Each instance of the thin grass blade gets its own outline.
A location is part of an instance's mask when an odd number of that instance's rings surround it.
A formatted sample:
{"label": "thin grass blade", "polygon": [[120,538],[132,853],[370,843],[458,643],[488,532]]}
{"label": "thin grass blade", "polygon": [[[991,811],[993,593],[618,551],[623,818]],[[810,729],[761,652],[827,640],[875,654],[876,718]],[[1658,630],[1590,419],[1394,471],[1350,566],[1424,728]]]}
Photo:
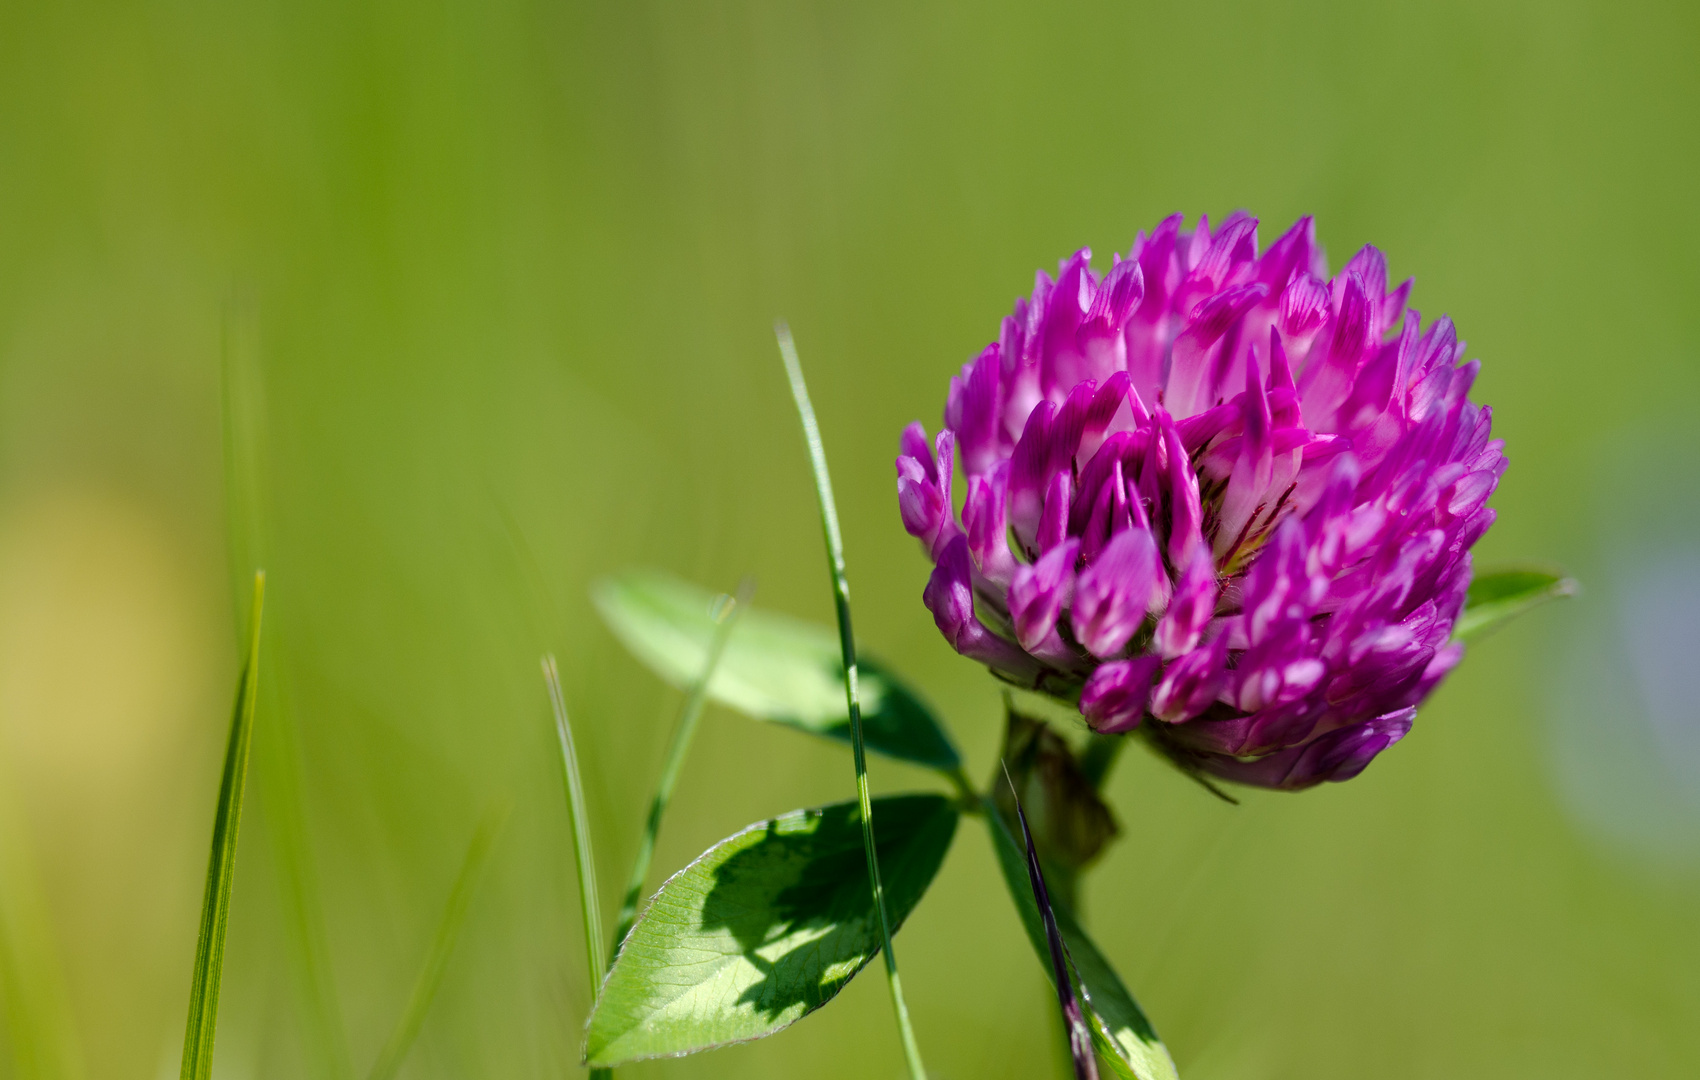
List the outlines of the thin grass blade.
{"label": "thin grass blade", "polygon": [[182,1080],[208,1080],[211,1074],[222,964],[234,874],[240,820],[257,697],[261,623],[263,614],[265,574],[256,572],[246,655],[239,681],[215,817],[190,998],[181,1071]]}
{"label": "thin grass blade", "polygon": [[842,655],[847,709],[851,726],[854,763],[867,867],[877,914],[888,984],[911,1080],[925,1080],[925,1071],[902,991],[897,961],[892,947],[890,925],[877,857],[857,682],[857,665],[841,533],[823,444],[789,327],[781,321],[774,330],[804,433],[819,500],[822,525],[832,582]]}
{"label": "thin grass blade", "polygon": [[440,986],[475,893],[510,809],[505,802],[487,813],[471,841],[423,965],[416,979],[404,1012],[369,1073],[369,1080],[391,1080],[413,1044]]}
{"label": "thin grass blade", "polygon": [[1069,1050],[1077,1080],[1098,1080],[1097,1064],[1090,1030],[1085,1021],[1074,987],[1077,979],[1072,970],[1073,965],[1059,930],[1027,819],[1013,782],[1005,765],[1005,779],[1009,784],[1022,833],[1028,874],[1035,902],[1042,919],[1053,968],[1055,986],[1066,1033]]}
{"label": "thin grass blade", "polygon": [[618,916],[612,949],[616,954],[634,925],[650,867],[661,824],[708,697],[709,687],[734,627],[754,595],[754,579],[746,577],[740,584],[735,595],[723,595],[713,615],[717,624],[706,661],[684,702],[669,744]]}
{"label": "thin grass blade", "polygon": [[[1064,941],[1076,981],[1076,991],[1102,1061],[1108,1064],[1122,1080],[1178,1080],[1172,1058],[1141,1009],[1111,965],[1068,908],[1052,896],[1051,907],[1056,929]],[[1034,899],[1023,849],[989,795],[983,797],[981,818],[987,826],[998,865],[1030,943],[1043,962],[1050,959],[1044,920]],[[1055,977],[1047,962],[1046,978]]]}
{"label": "thin grass blade", "polygon": [[606,967],[603,951],[604,941],[592,846],[578,761],[555,658],[547,654],[541,662],[548,687],[562,755],[563,775],[572,827],[582,915],[589,986],[594,996],[602,980]]}

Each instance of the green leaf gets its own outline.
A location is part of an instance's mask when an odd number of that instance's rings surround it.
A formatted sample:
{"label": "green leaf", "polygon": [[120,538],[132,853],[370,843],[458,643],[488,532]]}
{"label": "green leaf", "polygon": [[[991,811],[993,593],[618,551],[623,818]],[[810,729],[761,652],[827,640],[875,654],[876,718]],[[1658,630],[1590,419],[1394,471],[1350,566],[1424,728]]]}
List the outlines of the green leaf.
{"label": "green leaf", "polygon": [[[1105,957],[1087,935],[1071,911],[1052,896],[1053,914],[1081,982],[1079,987],[1098,1051],[1120,1076],[1130,1080],[1178,1080],[1178,1074],[1169,1053],[1145,1015]],[[985,816],[1004,879],[1034,949],[1051,979],[1049,948],[1041,915],[1034,901],[1025,855],[988,799]]]}
{"label": "green leaf", "polygon": [[[733,633],[709,687],[710,696],[720,703],[757,718],[785,724],[810,733],[849,742],[851,733],[844,691],[844,669],[837,635],[825,626],[751,608]],[[592,595],[606,622],[632,653],[672,685],[687,690],[705,667],[716,624],[710,608],[717,594],[654,570],[629,570],[598,582]],[[863,730],[866,747],[889,756],[951,773],[960,766],[960,756],[926,705],[877,661],[863,657],[859,666]]]}
{"label": "green leaf", "polygon": [[[584,1057],[592,1067],[608,1067],[639,1059],[678,1055],[771,1035],[825,1004],[879,951],[879,928],[872,900],[857,803],[849,802],[789,813],[749,827],[714,846],[664,884],[628,936],[601,991],[589,1025]],[[876,841],[890,915],[898,925],[915,907],[937,871],[953,837],[959,813],[949,800],[939,795],[886,796],[873,801]]]}
{"label": "green leaf", "polygon": [[1463,641],[1481,637],[1514,617],[1551,600],[1575,594],[1578,587],[1575,581],[1560,574],[1538,569],[1512,569],[1477,575],[1470,584],[1463,613],[1454,626],[1454,639]]}
{"label": "green leaf", "polygon": [[635,922],[650,868],[663,817],[669,804],[707,698],[707,688],[731,631],[749,604],[754,587],[754,580],[746,578],[740,585],[737,596],[724,596],[718,616],[719,625],[703,669],[686,695],[665,755],[662,770],[656,785],[617,919],[614,946],[616,950]]}
{"label": "green leaf", "polygon": [[181,1069],[182,1080],[208,1080],[211,1074],[223,957],[233,883],[240,820],[257,696],[265,574],[256,572],[246,653],[237,691],[214,822],[188,1012]]}

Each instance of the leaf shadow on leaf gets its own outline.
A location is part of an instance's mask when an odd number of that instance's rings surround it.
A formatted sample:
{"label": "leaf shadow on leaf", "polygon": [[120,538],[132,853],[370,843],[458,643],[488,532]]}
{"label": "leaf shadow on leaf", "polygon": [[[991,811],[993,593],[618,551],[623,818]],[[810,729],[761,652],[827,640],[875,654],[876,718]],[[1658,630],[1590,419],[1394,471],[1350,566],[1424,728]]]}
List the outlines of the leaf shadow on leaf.
{"label": "leaf shadow on leaf", "polygon": [[[635,1060],[685,1054],[772,1035],[830,1000],[879,950],[880,942],[856,802],[788,813],[753,825],[720,842],[664,883],[627,937],[603,985],[586,1032],[585,1061],[593,1067],[613,1067]],[[954,801],[938,793],[879,797],[873,801],[873,821],[889,913],[894,931],[921,899],[950,847],[961,811]]]}
{"label": "leaf shadow on leaf", "polygon": [[[763,840],[733,855],[715,871],[714,883],[703,903],[700,926],[704,932],[727,931],[739,942],[746,960],[765,976],[744,990],[737,1002],[755,1007],[769,1020],[777,1020],[799,1006],[810,1012],[835,996],[879,951],[859,814],[855,803],[827,807],[809,817],[806,829],[798,829],[795,819],[768,822]],[[895,931],[920,898],[941,861],[957,817],[938,797],[883,799],[874,813],[875,833]],[[749,897],[771,887],[781,866],[791,871],[793,878],[764,904],[751,905]]]}

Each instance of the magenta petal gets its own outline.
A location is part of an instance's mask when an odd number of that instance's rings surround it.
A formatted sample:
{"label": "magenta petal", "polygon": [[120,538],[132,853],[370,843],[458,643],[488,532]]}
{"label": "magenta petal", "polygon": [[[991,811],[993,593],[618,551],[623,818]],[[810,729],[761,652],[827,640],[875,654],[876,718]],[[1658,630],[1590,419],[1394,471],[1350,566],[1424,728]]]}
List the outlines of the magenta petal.
{"label": "magenta petal", "polygon": [[1103,444],[1118,434],[1130,433],[1149,419],[1142,402],[1132,389],[1129,376],[1125,371],[1116,371],[1098,388],[1087,407],[1083,421],[1080,441],[1075,453],[1075,464],[1082,465],[1092,460],[1100,451]]}
{"label": "magenta petal", "polygon": [[932,456],[932,447],[927,437],[925,428],[920,421],[914,421],[905,428],[900,437],[900,456],[913,458],[923,463],[926,480],[936,481],[937,477],[933,467]]}
{"label": "magenta petal", "polygon": [[1007,462],[1000,462],[983,478],[971,479],[963,515],[971,555],[983,578],[1000,587],[1007,586],[1016,567],[1014,558],[1009,548],[1005,511],[1009,466]]}
{"label": "magenta petal", "polygon": [[1001,430],[1002,396],[1000,346],[994,341],[970,365],[966,365],[961,379],[954,379],[946,415],[947,425],[957,433],[965,470],[971,476],[983,474],[994,464],[1002,447]]}
{"label": "magenta petal", "polygon": [[1085,357],[1078,345],[1077,334],[1089,308],[1093,287],[1090,275],[1090,249],[1082,249],[1060,266],[1056,283],[1051,291],[1040,333],[1039,379],[1041,394],[1053,399],[1067,393],[1069,389],[1091,375],[1085,368]]}
{"label": "magenta petal", "polygon": [[897,460],[899,506],[906,530],[921,540],[935,560],[946,543],[961,532],[953,518],[951,486],[954,463],[954,434],[948,429],[941,431],[934,447],[928,447],[923,427],[916,421],[904,431],[901,442],[904,453]]}
{"label": "magenta petal", "polygon": [[1104,478],[1097,496],[1092,502],[1090,515],[1082,535],[1081,560],[1088,564],[1096,561],[1106,544],[1116,535],[1126,529],[1138,528],[1143,531],[1149,529],[1142,511],[1137,521],[1132,511],[1140,509],[1139,500],[1130,496],[1119,458],[1112,461],[1110,474]]}
{"label": "magenta petal", "polygon": [[1415,710],[1406,709],[1321,736],[1309,743],[1246,762],[1227,757],[1215,757],[1206,761],[1205,768],[1217,776],[1238,782],[1285,790],[1300,790],[1324,782],[1340,782],[1358,776],[1379,753],[1398,741],[1409,731]]}
{"label": "magenta petal", "polygon": [[932,612],[939,630],[959,653],[986,664],[1022,681],[1031,682],[1039,673],[1038,663],[1014,645],[990,632],[975,615],[971,572],[966,539],[959,536],[945,548],[923,594],[923,600]]}
{"label": "magenta petal", "polygon": [[1067,525],[1072,499],[1072,477],[1067,471],[1060,471],[1052,477],[1047,491],[1036,535],[1035,548],[1038,552],[1047,552],[1053,549],[1067,537]]}
{"label": "magenta petal", "polygon": [[1315,238],[1314,220],[1309,215],[1301,218],[1270,246],[1259,261],[1258,276],[1278,294],[1295,275],[1311,272],[1321,252]]}
{"label": "magenta petal", "polygon": [[1276,325],[1283,336],[1289,339],[1306,340],[1324,325],[1329,313],[1329,292],[1325,283],[1307,274],[1301,274],[1291,280],[1282,294]]}
{"label": "magenta petal", "polygon": [[1376,306],[1386,297],[1389,276],[1387,262],[1384,254],[1372,245],[1367,245],[1361,249],[1342,267],[1341,275],[1356,275],[1364,286],[1366,295]]}
{"label": "magenta petal", "polygon": [[1166,581],[1156,543],[1148,531],[1131,527],[1117,534],[1078,579],[1073,610],[1075,635],[1082,645],[1095,656],[1108,659],[1121,651],[1140,627],[1149,611],[1161,604]]}
{"label": "magenta petal", "polygon": [[1221,506],[1219,526],[1214,547],[1219,558],[1238,549],[1246,539],[1246,532],[1254,518],[1271,498],[1271,488],[1274,478],[1274,459],[1275,443],[1269,401],[1254,356],[1246,368],[1246,389],[1242,397],[1243,434],[1238,457],[1233,466]]}
{"label": "magenta petal", "polygon": [[1159,416],[1167,459],[1166,480],[1170,516],[1167,552],[1171,565],[1181,566],[1191,561],[1192,550],[1203,543],[1200,527],[1202,522],[1202,509],[1196,476],[1190,466],[1190,461],[1178,433],[1166,416]]}
{"label": "magenta petal", "polygon": [[1046,488],[1050,480],[1048,461],[1050,445],[1050,430],[1056,409],[1049,401],[1041,401],[1032,410],[1011,455],[1008,485],[1008,516],[1010,525],[1019,541],[1025,547],[1032,547],[1043,508]]}
{"label": "magenta petal", "polygon": [[1167,723],[1181,723],[1196,717],[1213,703],[1226,682],[1227,643],[1219,636],[1215,641],[1198,647],[1170,664],[1154,695],[1150,712]]}
{"label": "magenta petal", "polygon": [[1100,323],[1118,333],[1144,296],[1144,279],[1138,262],[1132,259],[1118,262],[1099,285],[1087,318],[1088,323]]}
{"label": "magenta petal", "polygon": [[1167,610],[1156,628],[1154,644],[1163,657],[1171,659],[1190,651],[1195,647],[1214,614],[1219,592],[1214,561],[1208,549],[1201,545],[1183,571]]}
{"label": "magenta petal", "polygon": [[1330,433],[1334,431],[1337,411],[1349,396],[1364,358],[1372,330],[1370,303],[1363,284],[1354,274],[1346,277],[1332,322],[1332,332],[1319,338],[1309,355],[1299,382],[1304,422],[1313,430]]}
{"label": "magenta petal", "polygon": [[1080,709],[1092,728],[1102,734],[1124,733],[1136,727],[1144,716],[1160,661],[1156,657],[1145,655],[1126,660],[1103,664],[1093,674],[1082,691]]}
{"label": "magenta petal", "polygon": [[1074,565],[1079,542],[1071,539],[1054,548],[1032,565],[1017,567],[1008,590],[1009,609],[1018,641],[1028,652],[1037,649],[1056,632],[1057,620],[1065,604],[1070,601],[1074,588]]}
{"label": "magenta petal", "polygon": [[1228,290],[1205,301],[1196,314],[1191,326],[1176,339],[1172,352],[1171,368],[1164,390],[1164,406],[1176,419],[1184,419],[1210,406],[1209,393],[1212,367],[1216,349],[1226,335],[1237,326],[1248,311],[1262,301],[1267,292],[1267,286],[1261,283],[1251,283]]}
{"label": "magenta petal", "polygon": [[923,461],[909,456],[897,458],[899,507],[906,530],[913,536],[921,539],[930,549],[932,541],[936,536],[945,511],[944,501],[933,484],[928,481]]}

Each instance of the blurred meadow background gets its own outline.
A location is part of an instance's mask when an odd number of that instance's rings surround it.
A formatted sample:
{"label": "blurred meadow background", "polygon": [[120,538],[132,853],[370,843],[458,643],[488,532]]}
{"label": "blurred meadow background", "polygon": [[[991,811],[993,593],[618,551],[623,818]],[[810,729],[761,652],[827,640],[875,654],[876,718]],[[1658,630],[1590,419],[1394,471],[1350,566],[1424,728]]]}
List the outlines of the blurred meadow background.
{"label": "blurred meadow background", "polygon": [[[641,562],[723,589],[753,572],[760,605],[828,622],[832,612],[807,466],[770,330],[777,315],[794,325],[835,471],[861,642],[909,676],[949,720],[977,779],[991,774],[1001,725],[996,684],[942,642],[919,598],[928,567],[898,521],[891,461],[903,423],[937,424],[949,375],[987,340],[1035,271],[1088,244],[1102,263],[1166,214],[1252,210],[1268,239],[1312,212],[1335,267],[1367,241],[1382,247],[1423,313],[1456,318],[1512,461],[1476,562],[1563,564],[1587,590],[1480,643],[1401,744],[1355,782],[1298,796],[1251,792],[1233,809],[1138,753],[1111,780],[1124,834],[1090,882],[1086,915],[1191,1080],[1700,1076],[1700,483],[1700,7],[1679,3],[1170,4],[361,2],[155,0],[0,7],[0,983],[3,1077],[71,1080],[176,1075],[214,798],[252,566],[269,571],[262,695],[237,873],[216,1076],[364,1077],[401,1011],[470,837],[492,806],[513,808],[404,1077],[573,1077],[587,1007],[570,845],[539,654],[557,652],[586,772],[606,910],[612,912],[679,697],[631,660],[596,618],[586,591],[598,575]],[[937,1077],[1061,1075],[1051,998],[977,826],[965,824],[935,887],[896,941],[921,1045]],[[660,842],[656,880],[749,821],[854,795],[845,751],[711,707]],[[761,1043],[621,1071],[649,1077],[898,1077],[903,1067],[884,985],[871,968],[832,1007]],[[241,429],[236,482],[226,485],[221,371],[229,360]],[[875,789],[937,788],[928,773],[873,758]]]}

